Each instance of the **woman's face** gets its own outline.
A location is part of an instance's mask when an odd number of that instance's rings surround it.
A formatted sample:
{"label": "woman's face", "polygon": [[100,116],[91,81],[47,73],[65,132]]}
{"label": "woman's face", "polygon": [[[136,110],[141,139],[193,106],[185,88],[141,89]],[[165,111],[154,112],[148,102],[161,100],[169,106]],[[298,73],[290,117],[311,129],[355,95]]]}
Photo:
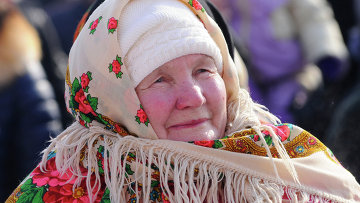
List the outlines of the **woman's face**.
{"label": "woman's face", "polygon": [[141,102],[155,132],[160,139],[165,139],[183,141],[193,141],[217,139],[223,137],[227,120],[226,105],[226,92],[224,82],[219,74],[212,58],[201,54],[193,54],[180,57],[172,60],[166,63],[155,70],[140,82],[136,89],[137,94]]}

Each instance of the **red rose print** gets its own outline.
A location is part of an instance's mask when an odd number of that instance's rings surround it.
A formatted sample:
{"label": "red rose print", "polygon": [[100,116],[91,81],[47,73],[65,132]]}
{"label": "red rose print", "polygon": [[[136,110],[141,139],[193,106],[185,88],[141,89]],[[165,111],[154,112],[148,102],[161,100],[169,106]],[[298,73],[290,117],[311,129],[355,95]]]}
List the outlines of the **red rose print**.
{"label": "red rose print", "polygon": [[91,30],[92,30],[96,29],[97,25],[98,25],[99,21],[97,18],[92,24],[91,26]]}
{"label": "red rose print", "polygon": [[198,10],[202,9],[202,5],[196,0],[194,0],[192,1],[193,7],[197,10]]}
{"label": "red rose print", "polygon": [[100,17],[92,22],[91,23],[89,26],[90,32],[90,34],[94,34],[94,32],[95,32],[98,25],[102,18],[102,16],[100,16]]}
{"label": "red rose print", "polygon": [[75,101],[79,103],[79,108],[80,112],[84,113],[85,114],[91,113],[95,116],[97,116],[96,114],[90,105],[85,96],[83,89],[81,89],[76,93],[75,97]]}
{"label": "red rose print", "polygon": [[[286,138],[287,140],[290,134],[290,130],[288,126],[286,125],[282,125],[280,126],[271,126],[275,133],[275,134],[279,136],[282,142],[286,140]],[[263,131],[264,134],[270,136],[271,138],[269,131]]]}
{"label": "red rose print", "polygon": [[275,128],[273,128],[276,134],[280,137],[282,142],[286,140],[289,136],[290,134],[290,130],[288,126],[284,125],[280,126],[276,126]]}
{"label": "red rose print", "polygon": [[[83,181],[81,185],[73,190],[73,184],[67,184],[62,186],[50,187],[49,188],[47,192],[45,193],[43,198],[44,202],[66,202],[79,203],[90,202],[89,195],[87,191],[85,181]],[[104,191],[103,187],[99,192],[94,202],[100,202]],[[94,178],[91,178],[91,182],[93,185],[94,181]],[[96,188],[95,190],[93,193],[96,193]]]}
{"label": "red rose print", "polygon": [[87,74],[83,73],[81,77],[81,87],[84,89],[87,87],[90,81],[90,80]]}
{"label": "red rose print", "polygon": [[112,65],[112,69],[113,67],[112,71],[116,74],[118,74],[121,70],[121,66],[118,60],[113,60]]}
{"label": "red rose print", "polygon": [[121,61],[121,57],[117,56],[116,55],[116,59],[112,61],[113,62],[109,64],[108,69],[109,67],[109,72],[114,72],[117,78],[122,78],[122,74],[123,74],[121,71],[121,65],[123,65],[123,63]]}
{"label": "red rose print", "polygon": [[33,177],[33,183],[37,185],[38,186],[43,186],[47,184],[52,187],[65,185],[67,183],[73,184],[75,181],[75,179],[69,182],[67,181],[71,178],[72,174],[70,171],[61,176],[60,175],[56,168],[55,162],[55,158],[51,158],[53,159],[48,160],[46,164],[46,168],[48,172],[42,172],[38,166],[31,174]]}
{"label": "red rose print", "polygon": [[215,142],[212,140],[208,141],[195,141],[194,144],[197,145],[207,147],[212,147],[213,146]]}
{"label": "red rose print", "polygon": [[111,17],[108,22],[108,27],[109,33],[113,33],[117,27],[118,23],[118,21],[113,17]]}
{"label": "red rose print", "polygon": [[74,193],[74,197],[72,189],[73,185],[71,184],[67,184],[63,186],[51,187],[49,189],[45,194],[43,198],[44,202],[89,202],[88,196],[85,193],[84,189],[80,187],[75,189]]}
{"label": "red rose print", "polygon": [[140,109],[138,110],[137,111],[137,115],[135,116],[136,120],[138,123],[139,124],[143,123],[147,126],[148,126],[149,120],[142,106],[143,105],[140,105]]}
{"label": "red rose print", "polygon": [[108,29],[116,29],[118,21],[117,23],[117,20],[113,17],[109,19],[108,25]]}
{"label": "red rose print", "polygon": [[142,108],[137,111],[137,116],[138,116],[141,123],[145,123],[147,120],[147,116],[144,110]]}
{"label": "red rose print", "polygon": [[[83,180],[80,186],[73,191],[73,185],[77,179],[75,178],[69,181],[72,176],[72,172],[68,171],[63,175],[61,177],[56,168],[55,162],[55,158],[53,158],[49,160],[48,159],[46,167],[46,172],[42,173],[39,166],[33,171],[31,175],[32,175],[33,183],[39,186],[43,186],[48,184],[50,186],[47,192],[45,193],[43,198],[44,202],[89,202],[88,194],[86,188],[86,182],[87,181]],[[103,184],[95,201],[96,202],[100,202],[103,193],[106,186]],[[83,176],[87,176],[87,170],[82,167],[80,169]],[[91,176],[90,183],[91,181],[91,185],[95,185],[95,176]],[[94,192],[96,192],[96,188]]]}
{"label": "red rose print", "polygon": [[261,132],[266,136],[266,135],[270,136],[270,132],[266,130]]}

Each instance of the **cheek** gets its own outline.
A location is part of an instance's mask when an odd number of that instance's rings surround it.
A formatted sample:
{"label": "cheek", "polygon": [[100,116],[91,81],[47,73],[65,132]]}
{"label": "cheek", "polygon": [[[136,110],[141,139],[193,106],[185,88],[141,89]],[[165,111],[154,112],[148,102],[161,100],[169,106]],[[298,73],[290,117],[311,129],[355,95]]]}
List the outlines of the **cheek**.
{"label": "cheek", "polygon": [[226,125],[227,117],[227,108],[226,104],[227,100],[226,93],[225,85],[222,79],[219,77],[220,78],[215,78],[215,79],[204,86],[204,94],[206,98],[208,107],[212,113],[213,115],[214,121],[216,126],[221,127]]}
{"label": "cheek", "polygon": [[215,78],[204,85],[203,90],[204,88],[204,94],[206,97],[210,105],[214,106],[218,106],[219,107],[214,109],[225,110],[226,112],[226,109],[222,109],[226,106],[226,92],[225,85],[223,81],[220,77],[216,78]]}
{"label": "cheek", "polygon": [[154,130],[157,131],[164,126],[164,124],[170,114],[172,101],[171,97],[167,94],[162,94],[152,93],[150,94],[145,94],[139,95],[139,98],[142,105],[143,106],[152,126],[153,126]]}

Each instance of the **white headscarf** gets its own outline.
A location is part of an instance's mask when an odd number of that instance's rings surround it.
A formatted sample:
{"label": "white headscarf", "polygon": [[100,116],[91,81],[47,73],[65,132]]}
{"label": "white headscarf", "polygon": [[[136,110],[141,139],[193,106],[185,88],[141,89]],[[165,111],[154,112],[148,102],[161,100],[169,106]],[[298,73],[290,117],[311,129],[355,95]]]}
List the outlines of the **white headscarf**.
{"label": "white headscarf", "polygon": [[[78,121],[53,140],[50,146],[45,151],[41,167],[45,167],[48,154],[52,151],[56,151],[56,164],[58,172],[63,173],[70,169],[80,185],[81,179],[80,164],[88,168],[86,181],[88,190],[94,190],[90,182],[90,177],[94,174],[99,184],[100,178],[96,153],[100,144],[104,149],[104,175],[106,186],[110,191],[111,200],[115,202],[123,202],[127,200],[124,187],[130,183],[141,184],[144,189],[141,193],[143,197],[148,197],[151,186],[151,162],[158,166],[161,185],[173,202],[193,201],[200,202],[205,198],[209,201],[215,201],[220,193],[227,202],[254,201],[281,201],[285,192],[295,203],[299,200],[307,201],[311,199],[315,201],[360,201],[360,187],[351,174],[331,159],[326,147],[321,144],[315,146],[317,151],[313,151],[305,157],[289,160],[289,149],[285,149],[280,139],[271,127],[259,124],[259,119],[250,112],[256,111],[246,91],[239,87],[237,70],[229,54],[225,40],[219,27],[206,13],[197,0],[131,0],[105,0],[89,17],[71,49],[66,80],[66,101],[69,110]],[[218,67],[226,86],[228,106],[240,106],[238,121],[243,126],[250,125],[261,139],[255,144],[249,136],[244,137],[238,136],[233,137],[223,143],[225,150],[207,148],[183,142],[158,139],[151,126],[135,92],[136,84],[155,68],[168,60],[195,51],[212,56],[218,63]],[[157,11],[156,9],[148,11],[143,4],[153,8],[163,5],[181,9],[187,8],[190,12],[183,13],[201,22],[205,26],[200,32],[207,40],[200,45],[201,49],[183,47],[178,50],[188,50],[183,53],[171,54],[152,64],[144,74],[138,74],[132,70],[141,70],[136,60],[139,50],[147,42],[142,39],[159,38],[157,31],[151,30],[150,34],[156,32],[155,36],[147,36],[146,27],[134,25],[141,22],[134,20],[127,20],[127,16],[123,16],[126,12],[143,22],[141,10],[147,14]],[[261,149],[267,156],[260,156],[236,153],[232,150],[225,151],[233,147],[236,152],[244,140]],[[130,178],[126,172],[122,157],[126,157],[130,152],[136,154],[136,170]],[[298,139],[313,137],[298,127],[294,127],[289,136],[288,147]],[[260,130],[269,130],[272,141],[272,150],[276,151],[282,159],[272,158],[272,154]],[[169,189],[168,180],[174,180],[174,195]],[[219,183],[215,181],[221,175],[223,182]],[[136,29],[125,32],[127,27]],[[219,61],[218,49],[220,53],[222,62]],[[239,95],[245,98],[239,102]],[[148,163],[147,167],[138,163]],[[208,44],[211,50],[204,49]],[[149,30],[155,26],[150,23]],[[139,29],[140,33],[132,35]],[[225,146],[231,141],[233,145]],[[131,12],[125,9],[136,9]],[[175,20],[181,20],[181,16]],[[213,45],[214,41],[218,48]],[[139,11],[138,16],[135,11]]]}

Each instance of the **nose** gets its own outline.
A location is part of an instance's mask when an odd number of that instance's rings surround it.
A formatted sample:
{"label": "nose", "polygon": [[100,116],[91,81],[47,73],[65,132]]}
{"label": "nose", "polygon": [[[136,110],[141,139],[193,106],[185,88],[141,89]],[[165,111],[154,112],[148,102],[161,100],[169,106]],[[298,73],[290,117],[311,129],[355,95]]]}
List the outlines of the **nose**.
{"label": "nose", "polygon": [[180,109],[193,108],[199,107],[202,105],[206,102],[206,98],[204,96],[200,87],[201,86],[199,86],[195,84],[188,84],[180,87],[177,92],[178,96],[177,94],[176,108],[182,110]]}

